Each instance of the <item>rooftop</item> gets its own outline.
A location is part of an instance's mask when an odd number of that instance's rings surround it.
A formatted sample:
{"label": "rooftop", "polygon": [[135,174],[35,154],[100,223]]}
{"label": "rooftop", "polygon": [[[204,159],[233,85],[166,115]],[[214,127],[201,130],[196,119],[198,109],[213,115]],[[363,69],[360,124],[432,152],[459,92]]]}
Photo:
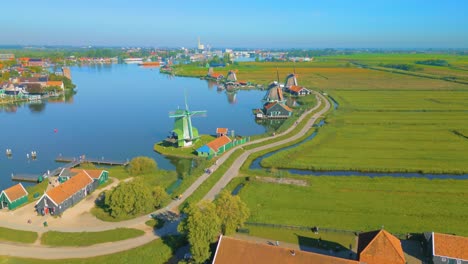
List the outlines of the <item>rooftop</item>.
{"label": "rooftop", "polygon": [[377,230],[359,234],[358,246],[358,250],[359,260],[368,264],[405,264],[406,262],[403,250],[399,239],[392,235],[388,232],[384,230]]}
{"label": "rooftop", "polygon": [[12,202],[26,195],[28,195],[28,193],[21,183],[19,183],[15,185],[6,189],[3,191],[6,195],[8,199]]}
{"label": "rooftop", "polygon": [[304,263],[313,264],[360,264],[357,261],[344,259],[298,250],[291,249],[248,241],[231,238],[232,237],[221,236],[216,251],[213,262],[213,264],[241,263],[246,264],[252,263],[259,264],[293,264],[291,263],[298,264]]}
{"label": "rooftop", "polygon": [[438,256],[442,256],[452,258],[460,259],[468,262],[468,238],[459,236],[436,233],[433,233],[434,255]]}
{"label": "rooftop", "polygon": [[220,149],[219,148],[225,145],[230,142],[231,142],[231,139],[228,137],[224,135],[222,136],[217,138],[207,144],[205,144],[216,152]]}
{"label": "rooftop", "polygon": [[47,196],[54,201],[57,205],[60,204],[67,199],[93,182],[90,176],[88,176],[84,171],[78,172],[78,174],[62,184],[46,192]]}

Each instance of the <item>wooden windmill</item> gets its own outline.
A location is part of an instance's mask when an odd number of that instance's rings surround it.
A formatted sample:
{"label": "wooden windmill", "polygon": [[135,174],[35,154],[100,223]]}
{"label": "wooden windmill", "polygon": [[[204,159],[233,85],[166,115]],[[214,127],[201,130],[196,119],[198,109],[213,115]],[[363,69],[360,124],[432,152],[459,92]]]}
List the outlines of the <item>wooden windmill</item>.
{"label": "wooden windmill", "polygon": [[174,125],[174,129],[171,131],[172,137],[175,140],[178,147],[184,147],[191,146],[199,137],[198,129],[192,126],[192,122],[191,118],[197,116],[206,116],[207,110],[197,111],[190,111],[187,102],[187,98],[185,95],[185,109],[178,109],[175,111],[169,113],[169,117],[175,119]]}

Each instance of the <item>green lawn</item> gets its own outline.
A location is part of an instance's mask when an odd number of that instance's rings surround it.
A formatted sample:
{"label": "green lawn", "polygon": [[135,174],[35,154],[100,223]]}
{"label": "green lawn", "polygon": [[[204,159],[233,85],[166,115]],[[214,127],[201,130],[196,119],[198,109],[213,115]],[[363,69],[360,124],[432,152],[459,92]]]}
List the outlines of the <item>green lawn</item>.
{"label": "green lawn", "polygon": [[468,180],[432,180],[416,178],[387,178],[351,177],[313,176],[300,178],[310,181],[307,187],[249,181],[239,193],[241,199],[247,203],[251,211],[249,222],[267,223],[306,226],[315,226],[357,231],[367,231],[384,227],[391,232],[399,233],[432,231],[446,233],[455,233],[459,235],[468,236],[468,209]]}
{"label": "green lawn", "polygon": [[83,232],[73,233],[65,232],[51,231],[44,233],[41,237],[41,242],[43,245],[56,246],[88,246],[101,243],[119,241],[137,237],[143,235],[144,231],[136,229],[122,228],[118,228],[116,229],[99,232]]}
{"label": "green lawn", "polygon": [[19,230],[10,229],[8,228],[0,227],[0,241],[18,242],[21,243],[33,243],[37,240],[38,236],[39,235],[35,232]]}
{"label": "green lawn", "polygon": [[453,132],[462,132],[468,130],[468,91],[358,91],[336,90],[332,95],[340,104],[340,108],[327,118],[327,125],[321,128],[316,138],[296,148],[278,153],[264,160],[261,166],[272,167],[293,168],[323,170],[348,170],[396,172],[458,173],[468,173],[468,156],[465,152],[468,148],[468,139]]}
{"label": "green lawn", "polygon": [[43,263],[45,262],[53,264],[57,263],[82,264],[104,264],[108,263],[111,264],[130,263],[153,264],[161,264],[166,263],[173,255],[176,250],[186,244],[185,240],[179,236],[171,236],[165,237],[153,241],[145,245],[121,252],[113,254],[89,258],[52,260],[47,260],[31,259],[2,256],[0,258],[0,263],[13,263],[30,264]]}
{"label": "green lawn", "polygon": [[334,249],[338,248],[343,250],[351,247],[355,250],[357,250],[356,246],[356,237],[353,233],[335,232],[329,232],[321,230],[316,234],[310,230],[306,230],[282,228],[262,227],[251,225],[246,225],[246,227],[249,231],[250,236],[260,237],[270,239],[274,241],[281,241],[300,245],[301,246],[306,246],[325,249]]}

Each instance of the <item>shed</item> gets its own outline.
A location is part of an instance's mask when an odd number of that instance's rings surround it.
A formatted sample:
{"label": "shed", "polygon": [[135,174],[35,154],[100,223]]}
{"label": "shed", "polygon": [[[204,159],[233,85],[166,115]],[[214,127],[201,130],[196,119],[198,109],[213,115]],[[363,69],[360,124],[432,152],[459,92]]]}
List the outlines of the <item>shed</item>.
{"label": "shed", "polygon": [[21,183],[19,183],[9,188],[2,191],[0,195],[0,199],[1,203],[0,208],[3,208],[2,209],[6,207],[10,210],[12,210],[27,202],[28,198],[28,193]]}
{"label": "shed", "polygon": [[217,128],[216,131],[217,137],[226,136],[228,133],[228,128]]}
{"label": "shed", "polygon": [[196,150],[198,156],[207,157],[215,154],[213,150],[206,145],[205,145],[201,147]]}

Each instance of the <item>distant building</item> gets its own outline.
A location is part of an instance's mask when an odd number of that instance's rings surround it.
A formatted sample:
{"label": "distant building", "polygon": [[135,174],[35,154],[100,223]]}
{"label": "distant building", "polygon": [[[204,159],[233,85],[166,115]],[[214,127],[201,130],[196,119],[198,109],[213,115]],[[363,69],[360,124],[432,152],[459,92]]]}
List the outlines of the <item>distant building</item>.
{"label": "distant building", "polygon": [[294,73],[292,73],[288,75],[285,81],[285,85],[283,85],[287,88],[291,87],[292,86],[298,86],[297,77],[298,76]]}
{"label": "distant building", "polygon": [[0,209],[7,208],[11,210],[15,209],[28,201],[28,193],[21,183],[19,183],[9,188],[2,191],[0,195]]}
{"label": "distant building", "polygon": [[197,47],[199,51],[203,51],[205,49],[204,45],[200,42],[200,38],[198,36],[198,43]]}
{"label": "distant building", "polygon": [[228,132],[228,128],[217,128],[216,131],[217,137],[227,136]]}
{"label": "distant building", "polygon": [[311,91],[304,87],[293,85],[288,87],[287,90],[290,94],[297,96],[303,96],[311,94]]}
{"label": "distant building", "polygon": [[0,61],[10,61],[15,59],[15,55],[13,54],[0,54]]}
{"label": "distant building", "polygon": [[428,249],[433,264],[468,264],[468,238],[459,236],[437,233],[431,232],[433,233],[426,233],[424,234],[427,240]]}
{"label": "distant building", "polygon": [[358,253],[360,263],[373,264],[406,264],[405,256],[399,239],[392,235],[388,232],[384,230],[377,230],[359,234],[358,243]]}
{"label": "distant building", "polygon": [[232,82],[237,82],[237,80],[236,71],[232,70],[231,69],[228,73],[227,78],[226,77],[227,81]]}
{"label": "distant building", "polygon": [[300,264],[361,264],[357,261],[339,258],[295,249],[291,249],[262,243],[237,239],[225,236],[220,236],[212,264],[229,264],[233,263],[252,264],[287,264],[291,263]]}
{"label": "distant building", "polygon": [[37,58],[30,58],[28,62],[28,66],[32,66],[43,67],[45,66],[45,61],[43,59]]}
{"label": "distant building", "polygon": [[47,81],[45,86],[48,87],[53,87],[51,86],[58,87],[63,90],[64,90],[64,83],[61,81]]}
{"label": "distant building", "polygon": [[64,77],[69,78],[67,79],[72,80],[70,68],[68,67],[62,67],[62,72]]}

